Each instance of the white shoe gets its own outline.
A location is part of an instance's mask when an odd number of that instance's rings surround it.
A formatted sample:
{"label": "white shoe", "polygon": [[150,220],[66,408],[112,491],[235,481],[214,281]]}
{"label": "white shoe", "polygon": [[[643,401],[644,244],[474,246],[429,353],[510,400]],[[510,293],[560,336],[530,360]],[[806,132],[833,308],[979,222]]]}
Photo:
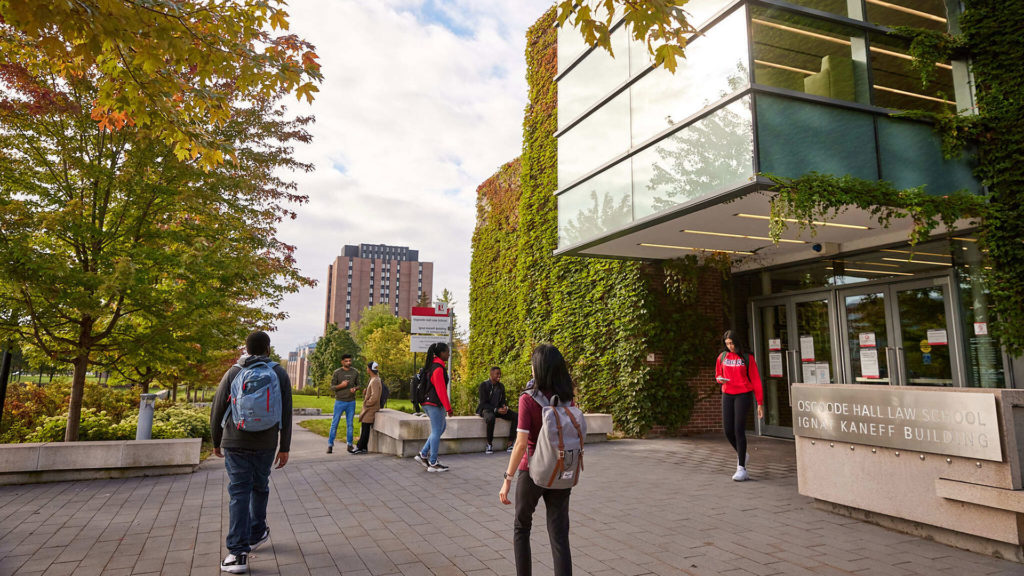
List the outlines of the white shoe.
{"label": "white shoe", "polygon": [[732,480],[737,481],[745,481],[749,479],[749,477],[745,467],[743,466],[737,466],[736,473],[732,476]]}

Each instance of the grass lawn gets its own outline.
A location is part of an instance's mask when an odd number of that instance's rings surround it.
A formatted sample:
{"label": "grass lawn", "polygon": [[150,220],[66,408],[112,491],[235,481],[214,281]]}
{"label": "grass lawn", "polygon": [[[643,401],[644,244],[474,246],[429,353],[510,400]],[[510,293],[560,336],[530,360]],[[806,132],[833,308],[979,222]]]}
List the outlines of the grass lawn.
{"label": "grass lawn", "polygon": [[[322,397],[293,394],[292,398],[293,402],[293,408],[320,408],[322,414],[333,414],[333,410],[335,401],[333,397],[320,396]],[[387,408],[412,413],[412,401],[407,399],[389,398]],[[362,408],[362,400],[357,398],[356,411],[357,417]]]}
{"label": "grass lawn", "polygon": [[[311,419],[300,422],[299,425],[304,428],[324,437],[328,437],[331,424],[331,419]],[[337,434],[342,440],[342,444],[344,444],[345,435],[344,428],[346,424],[343,418],[339,423]],[[354,438],[358,439],[361,427],[358,423],[354,422],[353,426],[354,430]]]}

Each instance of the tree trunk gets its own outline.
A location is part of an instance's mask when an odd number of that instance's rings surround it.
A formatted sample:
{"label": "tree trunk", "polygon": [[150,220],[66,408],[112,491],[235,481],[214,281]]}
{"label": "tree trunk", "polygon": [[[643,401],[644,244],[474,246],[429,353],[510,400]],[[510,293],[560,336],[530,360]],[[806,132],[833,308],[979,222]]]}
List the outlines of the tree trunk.
{"label": "tree trunk", "polygon": [[141,384],[142,393],[144,394],[148,394],[149,392],[150,381],[148,380],[144,380]]}
{"label": "tree trunk", "polygon": [[172,388],[171,395],[172,399],[176,404],[177,400],[177,397],[178,383],[176,379],[172,382]]}
{"label": "tree trunk", "polygon": [[81,415],[82,403],[87,372],[89,364],[89,359],[86,354],[85,356],[80,356],[73,361],[74,368],[68,418],[65,437],[65,442],[73,442],[78,440],[78,435]]}

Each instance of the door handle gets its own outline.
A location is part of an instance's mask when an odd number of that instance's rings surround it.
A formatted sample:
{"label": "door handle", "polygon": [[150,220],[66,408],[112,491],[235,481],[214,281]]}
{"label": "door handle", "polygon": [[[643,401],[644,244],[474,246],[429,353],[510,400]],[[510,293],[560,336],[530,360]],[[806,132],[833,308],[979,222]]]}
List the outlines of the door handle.
{"label": "door handle", "polygon": [[895,380],[896,368],[893,356],[894,349],[887,345],[884,349],[886,358],[886,366],[888,378],[888,385],[895,385]]}
{"label": "door handle", "polygon": [[905,352],[903,347],[896,347],[897,373],[899,377],[900,381],[900,385],[906,385],[907,383],[905,376],[904,368],[905,360]]}

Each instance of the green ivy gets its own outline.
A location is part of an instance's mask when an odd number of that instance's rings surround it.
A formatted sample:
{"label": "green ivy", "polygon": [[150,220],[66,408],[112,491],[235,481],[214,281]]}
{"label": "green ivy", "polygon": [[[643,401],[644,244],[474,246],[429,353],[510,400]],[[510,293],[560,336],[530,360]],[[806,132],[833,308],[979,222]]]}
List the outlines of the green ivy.
{"label": "green ivy", "polygon": [[813,233],[817,230],[814,222],[832,219],[852,206],[868,211],[881,227],[888,227],[894,219],[910,218],[914,225],[908,237],[911,245],[928,240],[935,229],[941,224],[950,232],[958,220],[968,218],[978,219],[987,211],[987,201],[985,197],[962,192],[940,197],[928,195],[922,187],[899,190],[886,181],[865,180],[848,176],[837,177],[812,172],[797,179],[766,175],[772,180],[776,194],[770,202],[770,236],[776,244],[792,219],[798,221],[800,230],[808,229]]}
{"label": "green ivy", "polygon": [[[552,256],[557,246],[557,139],[557,86],[554,80],[557,68],[555,13],[551,9],[528,32],[526,56],[528,69],[529,100],[524,119],[524,146],[521,158],[506,165],[479,188],[471,267],[469,373],[471,383],[484,380],[491,365],[501,365],[511,395],[522,389],[530,376],[529,356],[536,343],[551,342],[564,353],[578,388],[578,401],[588,411],[612,413],[617,428],[628,435],[641,435],[657,424],[673,429],[688,422],[696,396],[687,383],[700,367],[712,362],[720,317],[706,318],[696,306],[699,285],[722,281],[721,261],[713,258],[703,263],[694,257],[661,263]],[[646,356],[653,352],[662,354],[660,364],[647,364]]]}

